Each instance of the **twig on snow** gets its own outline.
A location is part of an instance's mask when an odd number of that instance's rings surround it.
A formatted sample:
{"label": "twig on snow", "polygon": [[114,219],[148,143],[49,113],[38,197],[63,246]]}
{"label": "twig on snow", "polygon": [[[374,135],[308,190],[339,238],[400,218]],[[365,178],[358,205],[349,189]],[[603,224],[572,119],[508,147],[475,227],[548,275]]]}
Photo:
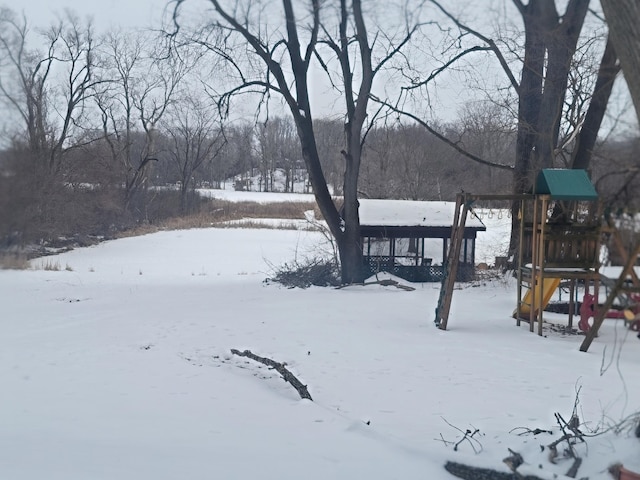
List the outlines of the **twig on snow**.
{"label": "twig on snow", "polygon": [[536,435],[543,433],[553,434],[554,433],[550,430],[541,429],[539,428],[531,429],[527,427],[516,427],[509,431],[509,433],[513,433],[517,430],[523,430],[516,435],[520,436],[527,435],[529,434]]}
{"label": "twig on snow", "polygon": [[393,286],[400,289],[408,291],[413,291],[416,289],[410,286],[404,285],[394,280],[390,279],[384,279],[380,280],[358,283],[341,285],[337,287],[338,289],[354,285],[366,286],[370,285]]}
{"label": "twig on snow", "polygon": [[457,451],[459,446],[466,440],[471,446],[471,447],[476,454],[480,453],[483,449],[482,445],[474,436],[480,432],[480,430],[472,426],[473,430],[469,429],[463,430],[453,425],[445,419],[446,418],[441,417],[445,423],[458,431],[464,435],[459,441],[455,442],[448,442],[450,443],[454,443],[453,451]]}
{"label": "twig on snow", "polygon": [[256,355],[249,350],[245,350],[242,352],[236,349],[231,349],[231,354],[249,358],[268,366],[274,369],[281,374],[284,380],[292,385],[297,391],[302,399],[306,399],[314,401],[308,391],[307,386],[302,384],[299,379],[288,370],[285,363],[280,363],[268,358]]}

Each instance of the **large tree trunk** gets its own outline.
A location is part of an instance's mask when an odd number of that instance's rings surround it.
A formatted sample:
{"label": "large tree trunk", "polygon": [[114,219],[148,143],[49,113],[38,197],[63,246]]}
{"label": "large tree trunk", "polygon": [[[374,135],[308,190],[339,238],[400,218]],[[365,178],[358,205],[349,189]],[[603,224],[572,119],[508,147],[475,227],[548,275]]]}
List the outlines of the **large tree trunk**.
{"label": "large tree trunk", "polygon": [[561,19],[555,14],[548,13],[545,19],[544,32],[545,44],[547,51],[547,62],[538,121],[538,134],[535,148],[537,153],[537,161],[534,166],[536,172],[541,168],[550,168],[554,166],[555,157],[562,114],[562,108],[566,93],[569,73],[571,69],[571,60],[576,50],[578,40],[589,5],[589,0],[570,0],[564,15]]}
{"label": "large tree trunk", "polygon": [[319,208],[332,234],[338,241],[342,235],[341,224],[341,218],[331,196],[323,173],[313,130],[312,122],[305,116],[294,115],[301,145],[303,159],[307,168],[310,183]]}
{"label": "large tree trunk", "polygon": [[521,75],[518,111],[518,126],[514,175],[514,193],[522,193],[529,190],[533,178],[532,167],[534,160],[534,148],[539,130],[538,124],[543,87],[545,55],[546,49],[544,39],[545,24],[549,23],[553,16],[548,10],[553,7],[547,0],[533,0],[521,10],[525,29],[525,44],[524,61]]}
{"label": "large tree trunk", "polygon": [[361,150],[359,143],[359,134],[357,137],[351,139],[352,144],[350,150],[353,154],[344,153],[346,164],[346,168],[344,176],[343,194],[344,202],[343,207],[344,229],[340,247],[342,283],[359,283],[364,281],[363,258],[360,234],[359,205],[357,194],[357,189]]}
{"label": "large tree trunk", "polygon": [[[558,15],[554,0],[532,0],[526,5],[514,0],[522,16],[525,29],[525,52],[519,92],[518,127],[514,173],[514,193],[518,194],[530,192],[539,169],[553,166],[563,105],[571,63],[589,4],[589,0],[570,0],[562,17]],[[519,239],[518,218],[514,203],[512,219],[512,231],[510,243],[510,255],[516,256]]]}
{"label": "large tree trunk", "polygon": [[358,211],[357,190],[359,163],[347,158],[344,185],[344,200],[342,217],[338,211],[329,191],[322,171],[314,136],[312,123],[307,117],[296,117],[296,123],[301,140],[302,152],[309,174],[309,179],[319,208],[338,246],[341,266],[341,280],[343,284],[354,283],[361,283],[364,279],[362,253],[360,242],[360,227]]}
{"label": "large tree trunk", "polygon": [[529,190],[537,172],[542,168],[552,167],[557,142],[563,103],[565,96],[570,65],[589,4],[589,0],[571,0],[566,8],[565,14],[561,17],[557,13],[554,0],[531,0],[528,5],[520,7],[525,29],[525,53],[519,93],[518,130],[514,176],[514,193],[523,193]]}
{"label": "large tree trunk", "polygon": [[600,65],[598,75],[591,100],[586,114],[584,122],[576,139],[577,142],[572,154],[572,168],[577,169],[583,169],[587,170],[589,168],[594,148],[601,125],[612,90],[615,79],[620,69],[617,60],[617,56],[610,38],[609,37]]}
{"label": "large tree trunk", "polygon": [[[232,36],[236,32],[265,64],[267,76],[259,81],[248,81],[222,95],[222,104],[245,89],[253,90],[259,85],[265,86],[265,92],[278,92],[287,104],[295,122],[302,150],[302,154],[319,208],[337,243],[342,264],[342,279],[344,283],[363,281],[362,254],[360,246],[360,228],[358,215],[357,187],[364,133],[363,129],[367,114],[367,107],[374,77],[377,71],[394,56],[402,54],[401,50],[418,28],[418,24],[407,26],[406,37],[398,42],[390,41],[388,50],[375,69],[372,64],[372,48],[369,44],[361,0],[339,0],[339,30],[333,34],[334,29],[321,24],[320,13],[325,2],[318,0],[303,2],[281,0],[284,16],[284,24],[278,34],[261,33],[263,26],[251,25],[249,13],[245,19],[240,14],[241,9],[227,11],[220,0],[209,0],[222,22],[221,28]],[[346,167],[344,183],[344,216],[340,215],[329,193],[320,160],[313,128],[308,86],[311,62],[317,59],[328,75],[333,73],[328,62],[320,58],[320,51],[316,48],[319,41],[338,58],[340,80],[333,83],[341,91],[346,104],[345,131],[347,138],[345,150]],[[305,5],[309,7],[303,23],[297,23],[293,5]],[[225,52],[222,56],[236,71],[241,65],[234,57],[233,52]],[[307,46],[301,45],[298,28],[308,40]],[[177,2],[173,21],[177,18],[177,8],[181,2]],[[274,38],[282,32],[282,39]],[[241,76],[249,79],[253,75]]]}
{"label": "large tree trunk", "polygon": [[609,28],[609,34],[616,52],[620,60],[621,67],[631,95],[639,122],[640,122],[640,2],[636,0],[600,0]]}

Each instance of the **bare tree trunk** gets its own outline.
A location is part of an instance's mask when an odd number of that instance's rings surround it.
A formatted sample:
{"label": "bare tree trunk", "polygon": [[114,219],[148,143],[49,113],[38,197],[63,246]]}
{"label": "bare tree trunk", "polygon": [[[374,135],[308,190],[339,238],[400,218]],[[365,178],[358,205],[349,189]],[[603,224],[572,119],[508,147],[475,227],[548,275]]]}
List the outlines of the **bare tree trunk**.
{"label": "bare tree trunk", "polygon": [[[359,204],[357,197],[357,191],[359,164],[359,160],[356,162],[350,155],[345,153],[347,158],[344,179],[344,202],[343,207],[344,231],[340,244],[340,252],[342,272],[342,279],[343,283],[358,283],[364,281],[363,272],[363,259],[360,235]],[[358,143],[357,150],[358,160],[360,155],[360,148]]]}
{"label": "bare tree trunk", "polygon": [[522,15],[525,27],[525,54],[519,93],[518,126],[518,133],[514,174],[514,193],[523,193],[530,189],[535,175],[539,169],[553,166],[554,154],[557,142],[563,101],[565,96],[571,59],[574,54],[590,0],[571,0],[567,6],[564,16],[559,17],[553,0],[531,0],[526,6],[515,0]]}
{"label": "bare tree trunk", "polygon": [[612,91],[614,82],[620,68],[617,62],[617,56],[610,38],[609,37],[600,65],[598,75],[589,107],[587,111],[583,125],[576,140],[577,142],[572,154],[572,168],[577,169],[588,169],[592,157],[593,151],[610,96]]}
{"label": "bare tree trunk", "polygon": [[619,59],[633,101],[637,116],[640,123],[640,3],[636,0],[600,0],[608,24],[610,37]]}
{"label": "bare tree trunk", "polygon": [[[420,27],[420,23],[403,26],[404,33],[397,41],[386,38],[387,45],[381,49],[382,41],[374,42],[378,54],[372,55],[361,0],[340,0],[337,14],[338,30],[322,23],[320,15],[326,2],[315,0],[300,2],[281,0],[283,23],[269,35],[267,25],[260,25],[260,18],[242,14],[244,7],[249,13],[251,2],[230,2],[231,6],[228,10],[220,0],[209,0],[218,18],[216,22],[224,32],[222,45],[212,47],[234,71],[243,69],[243,65],[235,57],[240,50],[227,49],[233,39],[238,38],[264,62],[266,75],[254,71],[247,75],[239,75],[244,80],[221,96],[218,104],[226,108],[230,99],[246,89],[264,88],[264,96],[276,92],[282,97],[291,113],[296,127],[304,161],[318,206],[340,250],[343,283],[363,281],[362,254],[360,247],[357,190],[362,145],[365,137],[365,121],[372,121],[366,114],[374,76],[393,57],[403,55],[402,49]],[[313,124],[309,95],[310,63],[316,60],[341,93],[346,106],[344,125],[347,139],[343,155],[346,161],[343,198],[343,217],[339,212],[331,197],[320,160]],[[338,75],[329,67],[333,62],[320,56],[327,51],[339,61]],[[294,9],[308,7],[302,24],[297,21]],[[175,0],[174,21],[178,29],[179,6],[186,0]],[[304,31],[305,45],[301,44],[299,30]],[[372,56],[378,61],[376,67],[372,66]],[[327,12],[333,9],[327,4]],[[329,12],[326,20],[333,17]]]}
{"label": "bare tree trunk", "polygon": [[[513,189],[516,194],[530,192],[535,176],[540,169],[553,166],[562,110],[571,63],[589,4],[589,0],[570,0],[562,17],[558,15],[554,0],[531,0],[526,6],[518,0],[512,0],[522,15],[525,28],[525,52],[519,94],[518,123]],[[512,211],[512,229],[509,252],[514,258],[519,242],[518,217],[515,202]]]}
{"label": "bare tree trunk", "polygon": [[589,5],[589,0],[571,0],[567,6],[565,13],[560,19],[556,14],[547,13],[543,32],[547,54],[547,62],[538,121],[537,141],[535,147],[537,159],[533,166],[536,173],[541,168],[550,168],[554,166],[563,104],[567,88],[568,78],[571,67],[571,60],[576,50],[578,40]]}

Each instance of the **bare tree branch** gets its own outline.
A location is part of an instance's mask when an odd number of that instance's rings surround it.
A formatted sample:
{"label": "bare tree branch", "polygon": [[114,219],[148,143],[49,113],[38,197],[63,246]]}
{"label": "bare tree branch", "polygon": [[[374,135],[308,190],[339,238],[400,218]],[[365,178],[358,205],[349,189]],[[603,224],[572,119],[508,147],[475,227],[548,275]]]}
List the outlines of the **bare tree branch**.
{"label": "bare tree branch", "polygon": [[411,90],[422,87],[427,84],[434,79],[440,74],[460,59],[469,54],[479,51],[488,51],[493,50],[489,47],[475,46],[467,49],[457,55],[448,61],[443,65],[432,72],[427,79],[411,85],[409,86],[402,87],[403,90]]}
{"label": "bare tree branch", "polygon": [[434,129],[424,121],[415,115],[405,111],[387,102],[380,99],[373,94],[369,96],[373,99],[372,100],[385,106],[386,107],[399,114],[410,118],[423,127],[433,135],[466,157],[478,163],[499,169],[510,171],[513,171],[513,167],[508,165],[499,164],[485,160],[470,153],[465,150],[456,143],[450,140]]}
{"label": "bare tree branch", "polygon": [[[489,49],[494,53],[515,91],[519,93],[520,91],[520,86],[502,53],[493,40],[483,35],[477,31],[460,22],[457,18],[450,13],[436,0],[428,0],[433,4],[462,30],[476,37],[486,43]],[[514,2],[518,2],[518,0],[514,0]]]}

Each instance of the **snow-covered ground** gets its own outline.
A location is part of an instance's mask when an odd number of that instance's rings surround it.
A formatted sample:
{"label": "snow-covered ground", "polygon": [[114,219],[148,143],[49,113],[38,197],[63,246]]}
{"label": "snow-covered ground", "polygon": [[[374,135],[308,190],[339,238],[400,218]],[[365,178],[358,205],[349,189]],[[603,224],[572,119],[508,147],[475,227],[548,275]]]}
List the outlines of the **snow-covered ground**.
{"label": "snow-covered ground", "polygon": [[[197,189],[198,193],[203,196],[232,201],[251,201],[260,203],[290,201],[297,202],[314,202],[316,197],[311,193],[302,193],[308,190],[306,176],[303,171],[297,171],[293,187],[293,192],[285,193],[286,174],[284,170],[277,168],[273,173],[272,183],[268,192],[263,192],[263,186],[260,174],[251,175],[248,171],[244,175],[228,179],[223,184],[223,188],[216,189],[204,188]],[[236,180],[243,183],[248,186],[248,190],[235,190],[234,185]],[[333,191],[330,185],[328,190]]]}
{"label": "snow-covered ground", "polygon": [[[516,285],[508,279],[461,286],[454,295],[448,331],[437,330],[432,323],[440,284],[415,284],[415,292],[376,285],[342,288],[287,289],[263,283],[273,265],[314,253],[325,239],[318,232],[277,230],[207,229],[163,232],[118,240],[33,261],[34,270],[0,272],[0,478],[9,480],[240,479],[453,479],[442,467],[447,460],[509,471],[502,461],[513,450],[521,453],[527,463],[518,469],[547,478],[567,472],[572,462],[561,457],[554,466],[540,448],[561,437],[553,413],[570,418],[578,389],[583,432],[616,423],[640,409],[640,341],[618,321],[608,320],[587,354],[578,350],[583,336],[564,336],[548,329],[545,338],[530,333],[527,325],[517,327],[511,317],[516,301]],[[577,478],[608,479],[607,466],[618,461],[640,472],[640,441],[627,430],[593,437],[575,448],[584,459]],[[314,402],[304,400],[272,370],[229,352],[233,347],[283,362],[307,385]],[[454,450],[465,429],[478,432]],[[526,428],[550,430],[554,433],[524,434]],[[60,271],[44,271],[40,265],[59,265]],[[564,316],[548,314],[548,320],[563,322]]]}
{"label": "snow-covered ground", "polygon": [[315,198],[313,194],[292,193],[266,192],[248,191],[238,191],[227,189],[198,189],[196,190],[201,196],[234,202],[245,201],[250,201],[260,203],[287,202],[315,202]]}

